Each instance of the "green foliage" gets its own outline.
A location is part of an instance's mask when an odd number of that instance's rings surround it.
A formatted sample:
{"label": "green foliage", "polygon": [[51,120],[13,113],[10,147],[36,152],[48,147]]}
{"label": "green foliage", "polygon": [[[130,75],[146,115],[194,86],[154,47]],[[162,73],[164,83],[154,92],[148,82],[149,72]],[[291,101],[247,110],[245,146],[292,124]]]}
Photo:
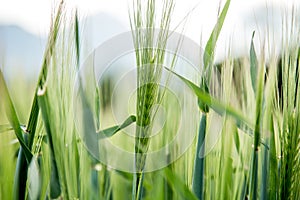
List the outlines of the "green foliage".
{"label": "green foliage", "polygon": [[[265,73],[264,65],[262,65],[261,67],[260,65],[260,70],[257,77],[255,86],[253,86],[254,90],[256,90],[256,101],[255,120],[254,139],[253,154],[250,175],[250,198],[253,199],[257,199],[258,197],[258,188],[257,190],[258,184],[258,154],[260,143],[261,133],[262,121],[262,117],[264,113],[263,106],[264,81]],[[251,43],[251,47],[250,60],[256,60],[256,54],[254,50],[253,44],[253,40]],[[255,81],[255,77],[251,76],[253,80],[252,83]],[[256,68],[254,65],[252,68]],[[256,69],[252,69],[250,70],[254,70]]]}
{"label": "green foliage", "polygon": [[130,125],[134,122],[136,121],[136,117],[132,115],[130,116],[120,125],[114,126],[103,130],[98,133],[100,134],[104,134],[106,137],[110,137],[117,133],[119,131],[125,128]]}
{"label": "green foliage", "polygon": [[250,49],[250,63],[251,79],[252,87],[255,93],[256,91],[256,85],[257,75],[258,71],[257,73],[258,67],[257,58],[254,46],[253,40],[255,33],[256,32],[253,32],[252,37]]}
{"label": "green foliage", "polygon": [[4,79],[2,71],[0,71],[0,91],[2,98],[3,103],[4,103],[3,107],[5,108],[7,118],[11,125],[23,149],[24,153],[27,163],[28,163],[31,161],[32,155],[23,137],[23,134],[18,117],[14,106],[12,101],[6,84]]}
{"label": "green foliage", "polygon": [[[134,180],[133,199],[141,199],[142,195],[144,174],[143,173],[146,159],[146,155],[149,147],[149,137],[152,131],[153,117],[156,117],[151,114],[151,111],[155,105],[159,104],[160,101],[159,96],[159,87],[165,56],[165,51],[169,35],[169,30],[172,12],[173,12],[174,4],[173,0],[163,0],[163,7],[160,14],[160,22],[158,25],[160,28],[158,32],[155,30],[156,26],[156,18],[157,13],[156,2],[155,0],[151,0],[144,2],[135,0],[133,4],[133,12],[130,16],[130,20],[135,50],[137,67],[137,97],[136,108],[137,112],[136,121],[135,157],[135,164],[136,174]],[[156,39],[156,33],[158,36]]]}
{"label": "green foliage", "polygon": [[[165,60],[165,50],[169,34],[170,23],[175,3],[171,0],[164,0],[162,10],[158,12],[155,0],[141,1],[135,0],[130,18],[138,70],[136,115],[130,115],[121,123],[101,130],[101,122],[108,119],[101,118],[101,91],[97,86],[93,87],[93,99],[86,98],[85,94],[91,91],[79,90],[83,106],[89,108],[81,115],[87,122],[84,127],[85,132],[92,131],[96,134],[95,148],[99,148],[97,141],[105,137],[115,137],[123,134],[123,130],[134,124],[138,125],[136,129],[136,137],[133,142],[137,173],[122,172],[98,162],[85,147],[84,138],[79,137],[73,117],[75,112],[72,106],[76,76],[79,69],[81,41],[85,41],[80,34],[80,21],[77,11],[69,13],[63,2],[59,4],[54,15],[37,85],[32,85],[34,96],[19,95],[15,99],[10,90],[12,85],[17,91],[18,76],[13,80],[6,80],[0,70],[0,199],[140,199],[300,199],[300,186],[297,182],[300,178],[300,80],[299,25],[293,20],[291,29],[282,41],[282,52],[280,61],[274,55],[267,62],[264,54],[256,54],[252,35],[248,57],[242,62],[235,62],[228,57],[218,70],[219,74],[215,76],[214,61],[215,48],[231,1],[226,1],[222,11],[206,45],[204,57],[204,71],[201,77],[197,77],[201,84],[195,83],[172,69],[177,59],[173,58],[171,67],[162,67]],[[186,100],[192,104],[198,103],[200,120],[198,132],[196,122],[194,127],[186,127],[185,133],[197,132],[198,136],[182,156],[165,168],[153,172],[143,173],[147,154],[151,145],[158,146],[165,145],[176,133],[174,124],[179,123],[178,116],[185,117],[175,107],[174,99],[159,86],[164,69],[172,74],[169,78],[179,78],[192,92],[195,98]],[[157,104],[164,105],[167,119],[174,123],[164,125],[161,138],[153,137],[143,138],[150,135],[153,123],[157,117],[150,109]],[[17,104],[29,108],[27,113],[20,112]],[[22,124],[28,113],[27,127]],[[32,106],[26,104],[28,98],[32,98]],[[171,159],[170,148],[165,153]],[[177,154],[177,146],[172,153]],[[155,32],[156,27],[162,28]],[[106,156],[111,156],[109,151]]]}

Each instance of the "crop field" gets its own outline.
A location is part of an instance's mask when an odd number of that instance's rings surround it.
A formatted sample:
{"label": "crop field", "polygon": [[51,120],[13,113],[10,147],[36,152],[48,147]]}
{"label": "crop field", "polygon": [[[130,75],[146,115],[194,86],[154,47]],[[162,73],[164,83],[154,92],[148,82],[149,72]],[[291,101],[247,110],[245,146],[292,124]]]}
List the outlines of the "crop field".
{"label": "crop field", "polygon": [[[159,199],[288,199],[295,200],[300,199],[300,79],[299,63],[300,59],[300,11],[294,6],[291,14],[282,16],[281,26],[280,53],[272,49],[268,36],[264,39],[259,38],[260,34],[256,31],[251,32],[252,37],[246,38],[250,44],[247,55],[235,59],[229,49],[223,61],[217,63],[215,57],[219,36],[231,6],[231,0],[223,1],[218,12],[218,16],[207,40],[202,47],[184,35],[185,24],[189,20],[190,12],[173,31],[171,24],[176,6],[175,0],[130,0],[128,4],[128,18],[131,29],[104,42],[87,56],[82,55],[85,44],[84,25],[76,9],[69,9],[68,4],[62,0],[53,10],[50,30],[37,82],[28,81],[19,72],[9,79],[3,72],[4,66],[0,66],[0,199],[103,199],[107,200],[120,199],[144,200]],[[261,42],[258,46],[255,39]]]}

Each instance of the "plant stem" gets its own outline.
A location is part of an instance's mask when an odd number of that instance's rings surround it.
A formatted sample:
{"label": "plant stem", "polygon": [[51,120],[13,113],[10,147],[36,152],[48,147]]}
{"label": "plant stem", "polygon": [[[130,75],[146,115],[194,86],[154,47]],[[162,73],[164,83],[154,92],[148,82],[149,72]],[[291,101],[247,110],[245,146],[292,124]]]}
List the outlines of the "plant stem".
{"label": "plant stem", "polygon": [[205,168],[205,158],[204,160],[205,144],[206,127],[207,119],[207,114],[203,112],[200,123],[198,140],[197,145],[194,167],[193,183],[192,185],[193,191],[198,198],[199,199],[203,199],[204,197],[204,188]]}

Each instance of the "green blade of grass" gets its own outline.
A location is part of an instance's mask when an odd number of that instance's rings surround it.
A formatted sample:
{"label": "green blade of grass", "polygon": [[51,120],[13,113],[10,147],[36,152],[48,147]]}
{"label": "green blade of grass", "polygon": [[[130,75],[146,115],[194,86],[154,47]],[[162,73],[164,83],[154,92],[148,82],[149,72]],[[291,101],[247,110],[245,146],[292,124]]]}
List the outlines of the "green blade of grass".
{"label": "green blade of grass", "polygon": [[89,101],[88,100],[82,85],[81,77],[79,77],[79,96],[81,99],[81,105],[83,109],[82,117],[85,119],[85,123],[83,125],[83,139],[85,143],[89,145],[89,150],[93,152],[93,153],[97,153],[99,152],[99,148],[97,138],[100,136],[95,135],[97,131],[96,129],[95,122],[92,110],[92,107]]}
{"label": "green blade of grass", "polygon": [[225,156],[224,161],[222,168],[221,167],[222,174],[220,178],[221,178],[221,186],[220,199],[227,199],[232,195],[233,191],[232,184],[230,184],[234,181],[232,181],[233,177],[233,159],[230,157],[226,157]]}
{"label": "green blade of grass", "polygon": [[237,152],[240,152],[240,139],[238,133],[238,129],[236,128],[233,135],[234,139],[234,141]]}
{"label": "green blade of grass", "polygon": [[9,122],[14,130],[16,136],[19,142],[22,147],[23,151],[27,161],[27,163],[30,163],[32,156],[32,154],[25,142],[23,137],[22,132],[15,108],[12,101],[8,91],[8,89],[1,70],[0,71],[0,87],[1,101],[3,102],[7,117]]}
{"label": "green blade of grass", "polygon": [[39,112],[38,101],[37,102],[37,97],[35,94],[33,101],[31,110],[29,118],[27,127],[26,128],[26,132],[29,133],[30,133],[29,140],[29,147],[31,150],[31,146],[32,147],[35,134],[35,132],[37,124]]}
{"label": "green blade of grass", "polygon": [[42,68],[39,77],[35,95],[33,101],[29,118],[28,123],[26,128],[26,132],[30,133],[29,140],[29,147],[31,150],[35,134],[35,132],[38,119],[39,111],[39,107],[37,97],[37,91],[39,87],[43,85],[47,78],[48,70],[48,65],[50,62],[51,57],[54,50],[60,27],[62,12],[63,14],[64,5],[64,1],[61,1],[54,19],[53,23],[51,27],[50,34],[48,40],[47,46],[44,57],[42,65]]}
{"label": "green blade of grass", "polygon": [[[198,96],[198,105],[200,109],[203,113],[203,115],[200,122],[198,140],[196,153],[194,166],[193,183],[193,190],[199,200],[204,198],[205,168],[205,160],[204,155],[205,149],[206,123],[207,123],[206,119],[207,117],[206,115],[209,111],[210,104],[210,100],[206,101],[202,98]],[[202,77],[200,87],[201,92],[204,93],[209,94],[209,85],[210,83],[212,66],[214,61],[214,54],[217,41],[225,19],[227,14],[228,9],[230,4],[230,0],[227,0],[225,4],[214,28],[206,45],[203,58],[204,66],[204,70],[205,76]],[[184,81],[183,77],[179,77],[196,93],[195,89],[197,89],[190,84],[186,78]]]}
{"label": "green blade of grass", "polygon": [[[258,191],[257,192],[258,180],[258,155],[261,137],[262,118],[263,112],[263,103],[264,83],[264,66],[261,66],[260,69],[258,76],[259,76],[256,82],[257,82],[256,101],[256,111],[255,109],[256,115],[255,121],[254,138],[254,146],[253,150],[252,163],[250,173],[250,189],[249,191],[251,200],[252,199],[257,199],[257,195]],[[253,56],[256,54],[253,54],[249,56]]]}
{"label": "green blade of grass", "polygon": [[136,122],[136,116],[132,115],[128,117],[121,125],[117,125],[103,130],[99,131],[99,134],[101,134],[105,136],[106,137],[110,137],[112,136],[121,130],[125,128],[135,122]]}
{"label": "green blade of grass", "polygon": [[278,88],[278,70],[275,60],[271,61],[267,75],[267,78],[265,82],[265,100],[264,105],[265,109],[263,119],[263,123],[267,130],[269,134],[265,135],[267,141],[269,145],[269,151],[263,148],[263,165],[260,167],[263,171],[262,182],[263,182],[261,190],[262,192],[261,197],[265,199],[278,199],[278,189],[275,187],[278,183],[277,175],[278,171],[278,166],[276,152],[276,144],[275,140],[276,140],[278,136],[275,131],[274,123],[276,123],[279,119],[276,113],[278,108],[280,107],[276,99],[277,92]]}
{"label": "green blade of grass", "polygon": [[[268,198],[268,189],[269,185],[268,180],[269,158],[269,152],[267,148],[264,148],[263,150],[262,157],[263,155],[263,160],[261,168],[262,177],[261,186],[261,195],[260,199],[265,200],[269,199]],[[267,141],[268,143],[268,140]]]}
{"label": "green blade of grass", "polygon": [[164,68],[166,69],[175,75],[183,81],[193,92],[198,98],[206,104],[217,113],[220,115],[228,114],[234,118],[239,124],[243,124],[244,125],[248,128],[253,130],[252,126],[250,121],[239,112],[237,111],[233,108],[220,102],[216,99],[207,93],[200,89],[197,85],[180,75],[175,72],[168,69],[169,68]]}
{"label": "green blade of grass", "polygon": [[242,187],[241,196],[240,194],[240,199],[243,200],[247,199],[247,194],[248,186],[248,182],[246,174],[245,173],[244,178],[242,184],[243,184]]}
{"label": "green blade of grass", "polygon": [[[214,60],[214,54],[217,41],[227,14],[228,9],[230,4],[230,0],[227,0],[224,6],[220,15],[219,16],[216,24],[210,35],[210,37],[207,43],[206,44],[203,57],[204,66],[204,70],[205,76],[202,77],[200,87],[204,92],[209,93],[209,85],[211,77],[211,72]],[[202,112],[206,112],[206,114],[209,110],[206,104],[201,101],[201,99],[198,99],[198,105]]]}
{"label": "green blade of grass", "polygon": [[169,168],[165,168],[162,174],[164,177],[168,182],[171,187],[172,187],[173,191],[176,191],[177,195],[178,193],[180,197],[179,199],[186,199],[193,200],[197,200],[197,198],[189,189],[183,182],[180,178],[175,175],[177,174],[172,173],[172,172]]}
{"label": "green blade of grass", "polygon": [[[236,122],[237,127],[246,133],[253,137],[254,137],[254,133],[255,131],[253,127],[254,127],[248,118],[247,118],[241,113],[230,106],[224,104],[205,92],[199,87],[189,80],[180,75],[173,71],[167,68],[164,68],[169,71],[175,75],[183,81],[193,92],[198,98],[206,104],[213,110],[217,113],[222,116],[225,114],[227,114],[234,118]],[[269,148],[267,144],[261,139],[260,139],[259,143],[263,145],[267,148]]]}
{"label": "green blade of grass", "polygon": [[[203,113],[207,113],[209,112],[209,108],[207,104],[205,104],[202,100],[198,98],[198,106]],[[201,83],[200,87],[202,91],[208,94],[209,94],[209,89],[207,84],[207,80],[204,76],[203,78],[202,76]]]}
{"label": "green blade of grass", "polygon": [[276,148],[275,139],[274,126],[273,117],[271,114],[270,123],[271,132],[270,139],[270,145],[269,158],[269,191],[268,196],[269,194],[270,199],[276,199],[278,192],[277,185],[276,187],[278,180],[278,176],[277,172],[278,170],[278,166],[276,154]]}
{"label": "green blade of grass", "polygon": [[[15,110],[12,106],[11,98],[9,97],[7,88],[5,84],[0,83],[0,90],[4,89],[5,93],[1,91],[0,94],[4,94],[7,99],[3,101],[9,105],[4,106],[7,110],[9,120],[10,120],[15,131],[17,137],[21,145],[20,152],[19,156],[26,158],[18,158],[18,166],[16,169],[16,176],[20,176],[15,178],[14,190],[17,195],[18,193],[18,199],[24,199],[25,195],[24,191],[26,190],[26,185],[27,173],[23,174],[25,172],[27,172],[29,163],[31,162],[32,156],[31,151],[35,135],[35,132],[37,124],[39,112],[39,108],[37,98],[37,94],[35,94],[33,101],[28,123],[26,127],[25,134],[29,133],[28,136],[28,141],[26,146],[22,136],[22,131],[20,127],[19,122]],[[54,23],[51,30],[50,29],[50,34],[43,62],[41,71],[38,82],[38,85],[40,85],[46,80],[47,74],[47,67],[54,48],[60,23],[60,19],[63,7],[64,5],[62,0],[58,9]],[[4,83],[4,79],[1,70],[0,73],[0,82]],[[19,183],[24,183],[21,187]],[[27,162],[22,162],[26,159]]]}
{"label": "green blade of grass", "polygon": [[78,15],[78,11],[76,8],[75,17],[75,24],[74,29],[75,33],[75,37],[76,53],[77,69],[79,69],[80,59],[80,44],[79,37],[80,39],[79,34],[79,24]]}
{"label": "green blade of grass", "polygon": [[214,52],[217,41],[222,28],[223,24],[225,20],[230,3],[230,0],[227,0],[218,19],[216,24],[214,28],[206,45],[203,59],[204,63],[204,69],[206,70],[213,62],[214,56]]}
{"label": "green blade of grass", "polygon": [[[14,199],[17,200],[25,199],[26,191],[26,184],[27,178],[28,164],[26,160],[26,156],[24,156],[24,151],[22,146],[20,146],[17,159],[15,174],[14,181]],[[24,134],[24,139],[27,139],[29,135],[25,134]]]}
{"label": "green blade of grass", "polygon": [[198,139],[196,153],[194,164],[193,181],[192,185],[193,191],[198,198],[199,199],[204,199],[204,174],[205,176],[204,171],[205,161],[204,157],[205,147],[205,142],[206,130],[207,118],[206,113],[203,113],[200,123]]}
{"label": "green blade of grass", "polygon": [[44,125],[47,133],[51,155],[51,169],[50,188],[50,197],[53,198],[57,198],[61,195],[60,181],[59,179],[57,166],[55,158],[55,153],[53,141],[51,128],[50,121],[51,117],[49,111],[49,103],[46,90],[46,86],[44,88],[39,90],[38,93],[38,101],[41,109]]}
{"label": "green blade of grass", "polygon": [[256,88],[257,74],[257,70],[258,66],[256,53],[254,47],[253,39],[255,34],[255,31],[253,31],[251,42],[250,51],[250,71],[252,87],[255,94],[256,92]]}

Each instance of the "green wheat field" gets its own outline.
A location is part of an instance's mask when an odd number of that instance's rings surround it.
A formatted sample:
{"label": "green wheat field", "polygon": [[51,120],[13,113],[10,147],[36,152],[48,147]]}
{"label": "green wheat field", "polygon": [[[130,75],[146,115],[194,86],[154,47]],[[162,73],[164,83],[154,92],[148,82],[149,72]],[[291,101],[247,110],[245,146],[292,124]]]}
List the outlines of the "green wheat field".
{"label": "green wheat field", "polygon": [[[8,80],[0,70],[0,199],[103,199],[107,200],[118,199],[148,200],[157,199],[272,199],[300,199],[300,72],[299,68],[300,54],[300,27],[299,14],[295,8],[291,17],[283,17],[282,26],[281,53],[257,54],[257,49],[264,53],[269,40],[257,47],[253,41],[259,35],[254,32],[252,38],[247,38],[251,44],[246,57],[234,60],[229,52],[223,63],[215,64],[215,48],[230,6],[230,0],[225,1],[219,12],[217,20],[207,43],[203,45],[203,55],[199,55],[202,73],[192,79],[176,69],[176,52],[171,58],[166,55],[166,48],[171,31],[170,27],[176,0],[164,0],[158,9],[156,0],[132,0],[128,7],[128,20],[130,21],[136,65],[136,92],[130,106],[134,113],[125,117],[121,124],[114,124],[109,110],[117,104],[111,101],[113,89],[112,83],[116,78],[113,74],[99,85],[91,78],[89,90],[83,90],[81,79],[77,76],[80,69],[82,43],[86,39],[82,37],[82,25],[76,10],[69,10],[67,5],[62,1],[53,12],[51,26],[38,80],[34,83],[26,81],[19,74]],[[102,162],[86,148],[90,132],[101,135],[132,152],[134,173],[114,168]],[[162,168],[150,171],[146,171],[148,152],[164,146],[175,135],[179,118],[186,118],[191,124],[183,127],[187,137],[194,135],[192,143],[180,157]],[[167,71],[170,79],[177,79],[185,88],[176,99],[184,99],[185,104],[178,110],[173,95],[159,86]],[[82,130],[78,129],[74,120],[75,111],[72,103],[76,95],[81,99],[80,103],[89,111],[80,113],[82,121]],[[150,137],[156,126],[159,116],[152,109],[158,105],[164,106],[165,125],[156,137]],[[166,159],[180,150],[180,143],[165,153]],[[106,159],[119,160],[109,149],[105,149]],[[123,135],[126,130],[130,130],[135,137],[129,139]],[[114,93],[116,99],[122,99],[125,91]],[[127,103],[118,100],[117,105],[127,109]],[[179,52],[182,40],[178,38],[176,51]],[[162,66],[167,59],[171,61],[167,67]],[[95,150],[103,149],[97,142]],[[159,30],[156,38],[153,29]],[[183,115],[183,110],[192,115]],[[217,128],[218,135],[213,135]],[[78,90],[73,89],[77,83]],[[189,95],[183,92],[189,90]]]}

